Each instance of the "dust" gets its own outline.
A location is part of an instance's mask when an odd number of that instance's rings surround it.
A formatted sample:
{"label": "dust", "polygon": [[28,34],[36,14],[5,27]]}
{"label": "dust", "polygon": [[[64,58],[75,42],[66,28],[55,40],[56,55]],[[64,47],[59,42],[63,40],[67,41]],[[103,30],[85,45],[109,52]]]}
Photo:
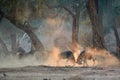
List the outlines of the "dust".
{"label": "dust", "polygon": [[58,61],[58,56],[60,53],[60,49],[59,49],[55,47],[54,46],[51,52],[50,51],[47,61],[45,63],[46,65],[51,66],[58,66],[59,64],[57,63],[60,63],[56,61]]}
{"label": "dust", "polygon": [[[90,48],[90,47],[86,49],[86,51],[95,57],[96,59],[95,65],[92,65],[95,63],[91,60],[88,60],[88,62],[89,66],[94,66],[92,67],[97,66],[119,66],[120,65],[120,61],[108,51],[104,49]],[[78,65],[76,62],[74,66],[72,62],[67,62],[67,59],[60,59],[59,53],[60,54],[62,52],[61,49],[57,48],[58,47],[53,46],[52,50],[48,53],[47,58],[46,58],[41,62],[43,62],[42,65],[55,66],[70,66],[77,67],[81,67],[81,65]],[[72,53],[73,51],[73,56],[75,57],[75,61],[76,61],[81,51],[82,51],[85,49],[80,45],[76,44],[75,46],[73,45],[71,49]]]}
{"label": "dust", "polygon": [[[61,50],[59,48],[55,47],[53,47],[51,51],[47,52],[46,53],[44,56],[39,54],[42,54],[39,52],[34,53],[38,55],[30,55],[26,56],[21,59],[18,59],[20,58],[16,55],[10,55],[6,57],[1,57],[0,60],[0,68],[9,68],[18,67],[33,66],[45,65],[48,66],[70,66],[77,67],[75,66],[80,67],[84,65],[82,64],[83,65],[75,63],[75,65],[72,65],[74,64],[70,62],[68,63],[67,64],[67,59],[60,59],[59,56],[60,52],[61,54]],[[86,52],[95,57],[96,58],[95,63],[95,65],[93,65],[93,61],[91,60],[87,60],[88,66],[100,66],[98,67],[103,66],[120,66],[120,62],[116,57],[109,53],[110,52],[102,49],[92,48],[86,48]],[[76,46],[78,47],[74,47],[73,50],[74,51],[73,54],[75,58],[76,59],[77,59],[80,53],[80,50],[81,52],[84,48],[79,45]]]}
{"label": "dust", "polygon": [[74,64],[71,62],[67,62],[67,59],[62,59],[60,58],[61,50],[59,48],[55,47],[54,46],[51,52],[50,51],[47,61],[46,60],[45,65],[50,66],[69,66],[67,65],[72,66]]}
{"label": "dust", "polygon": [[36,58],[36,57],[31,55],[21,59],[17,58],[19,57],[15,55],[11,55],[4,57],[0,58],[0,68],[14,68],[19,67],[32,66],[36,66],[40,65],[40,63]]}
{"label": "dust", "polygon": [[76,43],[72,45],[71,48],[72,51],[75,58],[75,61],[77,61],[77,59],[80,53],[81,52],[85,49],[80,45]]}
{"label": "dust", "polygon": [[[92,55],[96,60],[95,65],[98,66],[119,66],[120,65],[120,61],[113,55],[108,51],[104,49],[90,48],[90,47],[86,49],[86,53],[89,55],[87,56]],[[93,64],[92,60],[91,62],[89,61],[88,61],[88,64],[92,66]]]}

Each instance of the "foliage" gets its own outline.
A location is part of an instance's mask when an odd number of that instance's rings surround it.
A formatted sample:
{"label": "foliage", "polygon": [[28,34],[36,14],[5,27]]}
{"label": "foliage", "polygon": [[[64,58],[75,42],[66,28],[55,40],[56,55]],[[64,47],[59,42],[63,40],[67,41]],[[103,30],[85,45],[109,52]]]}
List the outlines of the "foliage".
{"label": "foliage", "polygon": [[8,12],[12,12],[10,11],[14,8],[17,1],[18,0],[0,0],[0,8]]}
{"label": "foliage", "polygon": [[120,6],[118,6],[114,8],[115,13],[116,15],[120,15]]}
{"label": "foliage", "polygon": [[59,6],[68,6],[68,7],[73,9],[77,9],[77,7],[83,7],[84,3],[83,0],[59,0]]}
{"label": "foliage", "polygon": [[48,6],[59,8],[67,7],[69,9],[74,13],[78,10],[76,9],[80,9],[81,10],[85,8],[85,0],[53,0],[52,4],[50,0],[45,0],[45,3],[48,4],[50,5]]}
{"label": "foliage", "polygon": [[[19,15],[16,16],[21,15],[25,17],[26,17],[26,14],[27,16],[28,14],[31,18],[32,16],[31,17],[32,14],[33,15],[33,18],[35,14],[36,17],[36,13],[37,14],[41,15],[39,14],[40,10],[45,9],[46,9],[46,5],[45,7],[43,0],[0,0],[0,9],[1,9],[7,13],[13,15],[11,16],[16,17],[14,15],[15,13]],[[29,12],[31,14],[30,16]]]}

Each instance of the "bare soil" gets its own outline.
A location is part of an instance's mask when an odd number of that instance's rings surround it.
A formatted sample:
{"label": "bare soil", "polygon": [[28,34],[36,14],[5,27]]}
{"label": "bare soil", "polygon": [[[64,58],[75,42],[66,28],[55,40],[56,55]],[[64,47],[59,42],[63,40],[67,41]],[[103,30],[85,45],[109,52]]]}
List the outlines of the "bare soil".
{"label": "bare soil", "polygon": [[72,67],[68,66],[64,67],[57,67],[45,66],[39,65],[41,66],[30,66],[26,67],[14,68],[1,68],[0,71],[0,80],[120,80],[120,67]]}

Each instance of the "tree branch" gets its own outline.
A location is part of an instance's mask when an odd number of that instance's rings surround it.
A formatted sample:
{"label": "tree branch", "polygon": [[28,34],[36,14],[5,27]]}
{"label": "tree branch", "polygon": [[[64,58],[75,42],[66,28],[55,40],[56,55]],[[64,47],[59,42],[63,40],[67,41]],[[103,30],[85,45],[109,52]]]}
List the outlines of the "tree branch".
{"label": "tree branch", "polygon": [[[68,12],[72,17],[75,17],[75,14],[70,10],[66,7],[64,6],[60,7],[62,8]],[[46,0],[44,0],[44,4],[45,3],[47,7],[51,9],[52,8],[58,8],[60,6],[54,6],[56,5],[53,6],[48,4]]]}
{"label": "tree branch", "polygon": [[53,7],[53,5],[49,5],[49,3],[45,0],[43,0],[47,7],[51,9],[52,8],[58,8],[58,5],[54,5]]}
{"label": "tree branch", "polygon": [[64,9],[68,12],[69,12],[69,13],[74,19],[75,15],[72,13],[73,12],[66,7],[64,5],[63,8]]}

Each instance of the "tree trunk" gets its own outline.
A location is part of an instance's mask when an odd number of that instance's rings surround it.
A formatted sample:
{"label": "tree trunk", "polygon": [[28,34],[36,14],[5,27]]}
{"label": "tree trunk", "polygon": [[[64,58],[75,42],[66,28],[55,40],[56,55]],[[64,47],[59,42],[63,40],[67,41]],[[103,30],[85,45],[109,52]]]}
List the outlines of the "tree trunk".
{"label": "tree trunk", "polygon": [[78,6],[78,9],[77,9],[75,14],[69,9],[68,8],[64,6],[63,8],[71,15],[73,19],[72,30],[72,43],[73,45],[78,44],[78,40],[79,26],[79,20],[80,12],[80,8]]}
{"label": "tree trunk", "polygon": [[93,35],[93,47],[101,48],[101,49],[105,48],[104,43],[104,39],[102,31],[102,24],[100,22],[98,15],[96,6],[95,1],[96,0],[88,0],[87,4],[87,8],[90,19],[93,26],[92,25]]}
{"label": "tree trunk", "polygon": [[[116,26],[115,24],[114,26],[111,27],[113,28],[116,40],[116,54],[117,52],[116,56],[120,59],[120,41],[118,33]],[[114,20],[115,20],[115,19],[114,18]],[[117,23],[116,22],[116,24],[117,24]]]}
{"label": "tree trunk", "polygon": [[15,54],[17,50],[17,46],[16,33],[13,31],[11,31],[11,49],[13,54]]}
{"label": "tree trunk", "polygon": [[33,31],[32,30],[32,29],[30,25],[26,23],[22,24],[13,17],[10,16],[1,11],[0,12],[0,13],[4,15],[2,16],[8,19],[8,20],[18,28],[22,30],[28,34],[31,40],[33,45],[34,45],[36,51],[40,51],[43,52],[44,51],[44,47],[41,42],[37,37]]}
{"label": "tree trunk", "polygon": [[[114,19],[113,19],[115,23],[114,26],[112,26],[115,36],[116,40],[116,55],[120,60],[120,40],[118,32],[116,26],[117,28],[117,24],[118,24],[116,20],[115,21],[115,16]],[[116,25],[115,26],[115,24],[116,24]]]}
{"label": "tree trunk", "polygon": [[27,23],[27,24],[24,25],[24,26],[18,23],[17,22],[16,27],[22,30],[27,33],[31,40],[33,45],[34,45],[36,51],[42,51],[40,52],[44,51],[44,47],[40,41],[32,30],[31,26]]}
{"label": "tree trunk", "polygon": [[32,30],[29,24],[27,24],[23,27],[17,27],[19,28],[26,32],[29,36],[31,40],[33,45],[34,45],[35,49],[35,50],[43,52],[41,51],[44,51],[44,48],[42,44],[35,34]]}
{"label": "tree trunk", "polygon": [[108,8],[112,7],[111,8],[111,12],[110,10],[111,18],[111,23],[113,23],[112,28],[113,28],[116,40],[116,54],[117,52],[116,56],[120,59],[120,40],[119,35],[117,29],[118,26],[119,28],[117,20],[115,19],[116,17],[114,11],[113,13],[113,9],[112,5],[113,1],[111,0],[108,4]]}
{"label": "tree trunk", "polygon": [[2,39],[0,37],[0,43],[2,47],[5,54],[6,55],[8,55],[9,52],[6,45]]}
{"label": "tree trunk", "polygon": [[73,20],[72,33],[72,43],[74,44],[78,43],[78,38],[79,26],[79,22],[78,17],[74,17]]}
{"label": "tree trunk", "polygon": [[118,24],[115,18],[116,18],[116,16],[113,10],[114,10],[114,7],[112,6],[113,0],[103,0],[105,1],[103,5],[103,3],[101,3],[101,6],[105,6],[103,8],[104,12],[104,16],[108,19],[105,20],[107,24],[108,25],[104,27],[112,28],[113,29],[116,40],[116,54],[115,54],[120,60],[120,40],[119,35],[117,30]]}

